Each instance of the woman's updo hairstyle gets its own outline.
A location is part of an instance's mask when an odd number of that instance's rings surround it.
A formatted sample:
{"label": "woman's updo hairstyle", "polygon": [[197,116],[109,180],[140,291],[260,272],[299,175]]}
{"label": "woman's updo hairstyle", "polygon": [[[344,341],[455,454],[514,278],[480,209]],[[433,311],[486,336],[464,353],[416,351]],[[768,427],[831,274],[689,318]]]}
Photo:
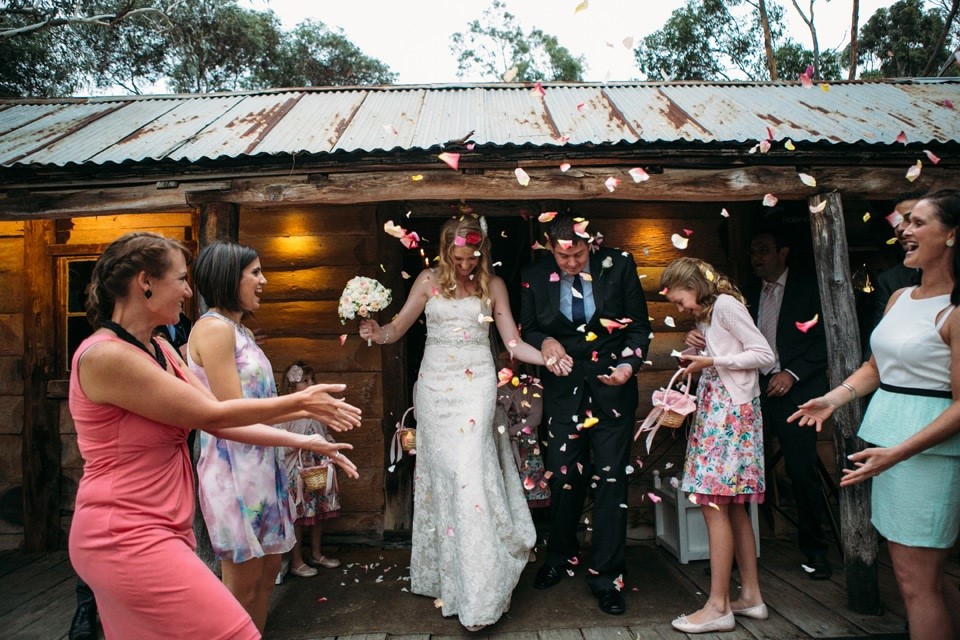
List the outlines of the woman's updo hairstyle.
{"label": "woman's updo hairstyle", "polygon": [[94,329],[99,329],[102,323],[111,318],[117,301],[127,296],[130,283],[140,272],[146,272],[149,276],[157,278],[164,276],[172,266],[171,253],[179,250],[189,266],[192,257],[188,249],[178,241],[150,232],[133,232],[124,235],[112,242],[104,251],[95,264],[87,293],[86,312],[88,320]]}
{"label": "woman's updo hairstyle", "polygon": [[[943,189],[925,195],[920,199],[929,203],[935,210],[937,217],[943,225],[949,229],[958,230],[958,235],[960,235],[960,190],[954,189]],[[953,252],[952,268],[955,281],[951,296],[951,304],[960,306],[960,253],[954,245]],[[960,242],[960,237],[956,239]]]}

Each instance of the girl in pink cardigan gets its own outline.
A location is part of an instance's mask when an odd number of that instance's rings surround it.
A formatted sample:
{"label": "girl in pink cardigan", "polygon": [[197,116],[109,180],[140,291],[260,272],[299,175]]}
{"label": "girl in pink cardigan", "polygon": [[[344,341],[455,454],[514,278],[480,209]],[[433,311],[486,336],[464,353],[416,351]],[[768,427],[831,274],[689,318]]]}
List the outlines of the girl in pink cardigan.
{"label": "girl in pink cardigan", "polygon": [[[711,587],[709,598],[701,610],[675,619],[671,625],[681,632],[696,633],[733,630],[736,615],[764,620],[769,614],[761,596],[758,580],[755,539],[745,503],[764,501],[764,477],[762,425],[760,404],[759,369],[773,363],[774,356],[770,346],[755,325],[744,304],[744,297],[730,281],[701,259],[681,258],[671,263],[660,278],[664,296],[683,313],[693,313],[707,346],[693,355],[684,354],[684,374],[702,372],[697,389],[697,414],[690,432],[681,488],[701,507],[707,527],[710,551]],[[734,556],[737,561],[742,589],[738,600],[730,602],[729,585]]]}

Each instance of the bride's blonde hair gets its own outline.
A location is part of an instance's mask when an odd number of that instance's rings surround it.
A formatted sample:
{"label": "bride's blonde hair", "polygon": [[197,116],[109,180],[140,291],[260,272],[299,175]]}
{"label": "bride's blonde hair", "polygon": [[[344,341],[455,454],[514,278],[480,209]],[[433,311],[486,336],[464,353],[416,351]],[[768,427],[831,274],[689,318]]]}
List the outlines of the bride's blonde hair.
{"label": "bride's blonde hair", "polygon": [[697,319],[707,324],[711,322],[713,307],[719,294],[731,295],[743,304],[747,304],[745,298],[735,285],[725,276],[714,269],[708,262],[694,258],[684,257],[676,260],[669,264],[661,276],[660,284],[661,290],[685,289],[693,292],[701,309]]}
{"label": "bride's blonde hair", "polygon": [[492,271],[490,259],[490,242],[484,226],[476,215],[470,214],[448,220],[440,230],[439,260],[437,278],[437,287],[443,297],[452,298],[458,284],[452,254],[456,247],[467,247],[479,253],[479,261],[474,273],[474,281],[476,288],[474,295],[484,301],[489,300]]}

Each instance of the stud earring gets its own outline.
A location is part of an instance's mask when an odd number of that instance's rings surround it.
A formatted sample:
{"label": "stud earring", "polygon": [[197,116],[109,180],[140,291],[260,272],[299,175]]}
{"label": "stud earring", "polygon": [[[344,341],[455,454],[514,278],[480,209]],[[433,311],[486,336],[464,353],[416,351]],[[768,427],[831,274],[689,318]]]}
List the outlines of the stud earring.
{"label": "stud earring", "polygon": [[149,289],[144,291],[144,295],[146,299],[150,299],[152,296],[153,295],[151,290]]}
{"label": "stud earring", "polygon": [[955,240],[952,238],[950,238],[946,240],[946,246],[951,247],[953,247],[955,244]]}

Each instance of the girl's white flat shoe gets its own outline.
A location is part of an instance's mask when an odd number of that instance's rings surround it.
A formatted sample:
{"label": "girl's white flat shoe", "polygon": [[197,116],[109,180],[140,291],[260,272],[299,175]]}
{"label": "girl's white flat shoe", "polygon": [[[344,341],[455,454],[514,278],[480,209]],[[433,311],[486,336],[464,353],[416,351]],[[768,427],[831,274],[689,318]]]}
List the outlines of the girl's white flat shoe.
{"label": "girl's white flat shoe", "polygon": [[692,634],[735,630],[736,624],[733,612],[730,613],[705,623],[696,624],[691,622],[683,615],[672,621],[671,625],[675,629],[682,632]]}
{"label": "girl's white flat shoe", "polygon": [[769,614],[767,606],[763,603],[752,607],[740,609],[732,609],[732,613],[737,616],[741,616],[760,620],[764,620],[768,618]]}

